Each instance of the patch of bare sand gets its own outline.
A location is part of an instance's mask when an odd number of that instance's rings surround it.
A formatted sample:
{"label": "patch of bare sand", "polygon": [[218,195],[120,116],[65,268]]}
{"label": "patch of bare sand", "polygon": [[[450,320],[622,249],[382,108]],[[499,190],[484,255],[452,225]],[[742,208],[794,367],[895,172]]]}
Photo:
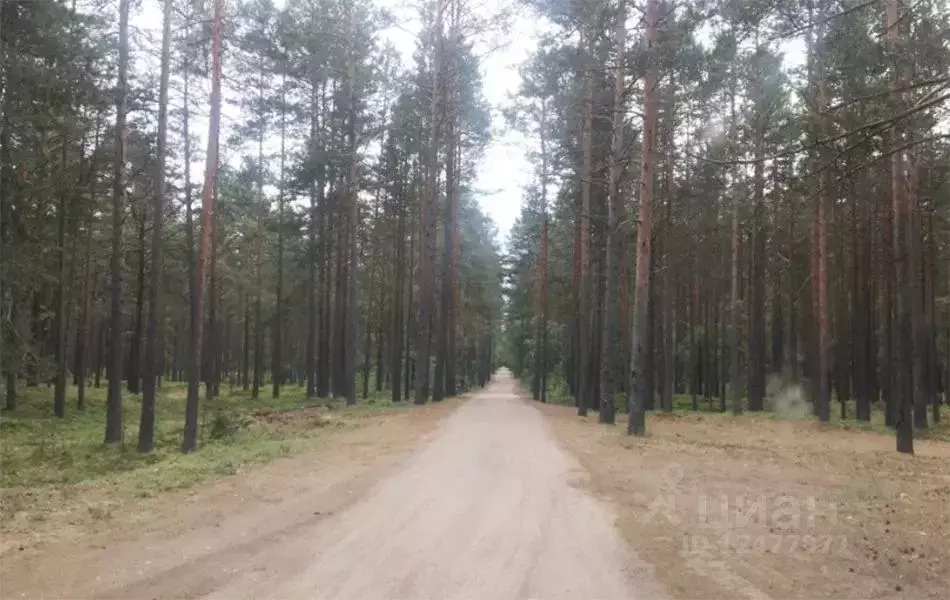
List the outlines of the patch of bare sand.
{"label": "patch of bare sand", "polygon": [[572,408],[535,404],[549,418],[558,437],[592,475],[588,486],[616,504],[619,528],[638,554],[655,567],[656,576],[672,599],[745,598],[755,599],[782,598],[946,598],[950,584],[950,443],[917,440],[915,457],[895,453],[892,438],[873,433],[832,429],[807,421],[782,421],[695,415],[649,414],[647,439],[626,437],[623,426],[598,426],[596,413],[582,420]]}
{"label": "patch of bare sand", "polygon": [[[150,572],[160,574],[163,598],[196,595],[228,576],[226,566],[237,558],[250,555],[290,535],[298,528],[318,521],[344,509],[428,439],[438,423],[459,405],[452,400],[399,412],[354,417],[354,426],[327,430],[312,451],[280,459],[194,489],[165,492],[155,497],[115,503],[107,519],[70,520],[66,513],[36,525],[44,532],[31,543],[14,548],[0,557],[0,595],[4,598],[102,598],[104,591],[147,580]],[[81,506],[99,500],[75,495],[64,500]],[[147,573],[142,570],[143,550],[147,555]],[[280,427],[295,427],[299,425],[281,422]],[[308,422],[315,415],[304,414]],[[175,588],[187,584],[188,590]],[[94,489],[83,493],[98,494]]]}

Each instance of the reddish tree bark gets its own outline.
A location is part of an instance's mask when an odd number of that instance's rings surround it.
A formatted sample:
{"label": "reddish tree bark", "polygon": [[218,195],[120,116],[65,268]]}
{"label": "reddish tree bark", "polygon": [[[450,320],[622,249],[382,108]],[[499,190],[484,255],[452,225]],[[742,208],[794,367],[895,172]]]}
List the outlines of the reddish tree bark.
{"label": "reddish tree bark", "polygon": [[211,107],[209,123],[208,148],[206,158],[202,195],[201,237],[195,269],[193,306],[192,315],[199,315],[193,324],[191,336],[191,361],[189,365],[189,371],[185,421],[182,446],[182,452],[194,452],[197,448],[199,389],[202,333],[202,308],[204,292],[204,275],[213,235],[214,192],[216,178],[221,105],[221,32],[223,16],[223,0],[213,0],[213,10],[211,32]]}

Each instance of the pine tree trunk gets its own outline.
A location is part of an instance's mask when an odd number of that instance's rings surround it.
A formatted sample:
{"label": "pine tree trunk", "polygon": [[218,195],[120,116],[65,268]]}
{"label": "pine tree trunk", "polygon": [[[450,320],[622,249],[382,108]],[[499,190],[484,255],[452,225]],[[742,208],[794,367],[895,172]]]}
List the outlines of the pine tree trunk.
{"label": "pine tree trunk", "polygon": [[66,263],[66,231],[68,192],[66,177],[68,138],[65,134],[62,143],[62,166],[60,197],[57,212],[57,270],[58,278],[55,296],[55,346],[56,352],[55,361],[54,414],[61,419],[66,417],[66,282],[67,278]]}
{"label": "pine tree trunk", "polygon": [[760,108],[756,110],[754,124],[754,152],[756,161],[753,168],[753,212],[751,284],[751,313],[749,339],[748,407],[750,411],[761,411],[764,407],[766,358],[765,307],[765,285],[767,252],[766,243],[765,207],[764,190],[765,185],[764,156],[765,119],[761,87],[764,76],[757,60],[755,66],[757,80],[759,84],[756,91]]}
{"label": "pine tree trunk", "polygon": [[[548,317],[548,222],[546,206],[546,194],[542,189],[542,203],[544,207],[540,245],[541,267],[541,279],[542,283],[541,292],[541,338],[539,366],[541,370],[540,395],[540,402],[547,403],[548,353],[548,327],[547,323]],[[542,182],[543,189],[546,185],[546,177],[542,177]]]}
{"label": "pine tree trunk", "polygon": [[[366,265],[368,284],[366,299],[363,358],[363,388],[362,395],[364,399],[368,398],[371,366],[371,360],[373,352],[372,343],[372,334],[375,328],[371,326],[371,317],[374,307],[372,303],[376,302],[376,317],[381,320],[382,316],[382,293],[377,301],[375,297],[375,289],[376,281],[375,272],[379,269],[378,265],[379,261],[377,256],[378,244],[371,241],[370,245],[372,246],[369,261]],[[375,193],[372,223],[377,223],[379,219],[380,190]],[[378,376],[376,382],[381,383]]]}
{"label": "pine tree trunk", "polygon": [[[9,155],[11,138],[7,103],[8,94],[4,93],[0,99],[0,247],[8,250],[4,257],[5,261],[0,261],[0,359],[4,359],[2,367],[5,381],[5,410],[12,411],[17,409],[16,379],[19,369],[19,360],[5,360],[8,354],[17,354],[19,350],[19,342],[12,324],[16,323],[18,291],[14,285],[13,278],[9,276],[11,265],[15,264],[16,254],[17,213],[14,196],[10,191],[9,184],[12,180],[12,170]],[[4,48],[0,43],[0,65],[5,64]],[[3,8],[5,4],[0,4],[0,25],[4,22]]]}
{"label": "pine tree trunk", "polygon": [[[593,387],[591,379],[591,348],[592,344],[591,327],[592,308],[591,303],[592,283],[590,275],[590,226],[591,204],[592,153],[593,95],[593,69],[590,56],[584,56],[584,109],[581,133],[582,166],[580,176],[581,201],[579,218],[580,226],[578,246],[579,276],[578,349],[578,385],[576,395],[578,416],[586,416],[589,404],[594,400],[589,393]],[[585,42],[590,43],[590,33],[585,31],[582,35],[581,44],[582,52],[589,52],[591,48],[585,47]]]}
{"label": "pine tree trunk", "polygon": [[872,346],[869,339],[870,323],[870,314],[869,295],[863,288],[871,278],[869,273],[864,270],[865,258],[868,252],[867,243],[866,219],[858,217],[858,207],[860,203],[857,192],[850,197],[852,228],[852,267],[851,292],[853,300],[851,342],[855,391],[855,418],[860,421],[870,421],[871,410],[869,350]]}
{"label": "pine tree trunk", "polygon": [[[195,273],[196,265],[195,242],[192,193],[190,172],[191,164],[190,113],[189,83],[190,79],[190,64],[187,52],[182,71],[183,87],[182,129],[183,143],[183,165],[185,208],[185,228],[187,263],[188,270],[187,275],[189,290],[189,332],[194,331],[198,317],[194,312],[197,307],[195,300]],[[194,358],[189,354],[186,358],[191,362]],[[189,333],[189,353],[191,334]]]}
{"label": "pine tree trunk", "polygon": [[[446,192],[443,229],[443,253],[441,285],[441,304],[436,335],[436,361],[433,385],[433,401],[442,401],[446,387],[446,363],[452,361],[447,355],[449,330],[452,320],[453,271],[455,263],[453,253],[455,246],[454,236],[456,235],[454,228],[456,221],[454,214],[455,207],[454,192],[456,181],[456,168],[455,157],[457,144],[455,122],[454,88],[446,90],[443,106],[447,142],[446,159],[446,175],[445,184]],[[458,67],[453,65],[450,69],[451,73],[455,73]]]}
{"label": "pine tree trunk", "polygon": [[[392,192],[394,208],[397,212],[397,220],[396,233],[394,241],[395,257],[395,273],[392,289],[391,326],[392,330],[391,361],[390,369],[392,378],[391,387],[391,399],[395,403],[402,401],[402,366],[404,310],[402,303],[406,287],[405,242],[406,230],[406,215],[405,200],[403,196],[403,183],[401,163],[396,168],[397,172],[394,179],[394,187]],[[398,130],[398,121],[395,129]]]}
{"label": "pine tree trunk", "polygon": [[640,177],[640,195],[638,208],[637,231],[636,273],[634,292],[634,317],[631,348],[631,368],[629,390],[628,434],[645,436],[645,406],[652,389],[646,389],[647,370],[651,369],[651,360],[645,343],[649,320],[650,276],[652,241],[652,214],[655,186],[655,143],[657,123],[658,85],[658,74],[657,57],[653,56],[659,41],[660,0],[647,0],[645,18],[646,44],[649,60],[644,79],[643,126]]}
{"label": "pine tree trunk", "polygon": [[885,410],[885,426],[896,427],[896,400],[894,392],[895,373],[894,354],[896,340],[894,328],[894,284],[896,273],[896,265],[893,236],[894,231],[892,185],[889,180],[893,169],[889,169],[885,172],[887,184],[882,187],[887,192],[879,195],[876,217],[879,243],[878,270],[878,278],[880,282],[877,308],[882,328],[882,335],[879,341],[881,359],[882,363],[880,377],[881,394]]}
{"label": "pine tree trunk", "polygon": [[658,256],[662,257],[662,272],[660,278],[660,286],[656,298],[660,298],[660,326],[661,334],[659,346],[659,390],[661,409],[666,412],[672,412],[673,382],[675,378],[673,359],[675,339],[674,322],[672,312],[676,299],[670,297],[670,280],[672,276],[672,252],[670,248],[673,240],[672,231],[673,223],[674,181],[673,164],[675,160],[675,78],[671,75],[668,86],[669,94],[666,116],[664,143],[666,156],[664,162],[664,182],[666,202],[666,213],[662,231],[663,249],[658,248]]}
{"label": "pine tree trunk", "polygon": [[[283,286],[284,264],[284,239],[283,235],[284,221],[285,166],[286,150],[285,146],[286,136],[286,73],[284,72],[281,79],[280,122],[280,155],[278,201],[277,246],[277,253],[275,301],[276,304],[273,331],[272,366],[272,398],[279,398],[284,376],[282,339],[284,314]],[[314,292],[312,285],[314,280],[311,276],[311,285],[307,295],[312,299]],[[310,326],[316,325],[311,321]]]}
{"label": "pine tree trunk", "polygon": [[[10,256],[15,254],[14,229],[10,221],[14,213],[14,204],[13,197],[8,188],[11,176],[9,153],[10,136],[8,119],[7,94],[0,95],[0,362],[0,370],[4,374],[6,389],[5,406],[7,410],[16,410],[15,376],[15,361],[7,359],[7,353],[15,353],[16,341],[12,325],[15,301],[9,265],[14,264]],[[5,48],[0,43],[0,69],[6,66]],[[7,79],[4,71],[0,70],[0,86],[6,91]],[[0,29],[4,21],[3,4],[0,4]]]}
{"label": "pine tree trunk", "polygon": [[376,365],[375,380],[375,391],[381,394],[390,374],[386,371],[385,352],[388,340],[385,336],[385,331],[389,321],[385,308],[386,305],[385,288],[381,277],[378,306],[376,336],[376,354],[375,361]]}
{"label": "pine tree trunk", "polygon": [[[945,352],[946,363],[944,371],[944,393],[946,405],[950,406],[950,307],[946,307],[948,327],[947,328],[945,338],[946,343]],[[946,276],[946,295],[950,298],[950,259],[943,263],[947,266]],[[948,211],[950,211],[950,205],[948,205]],[[935,422],[937,417],[935,414]]]}
{"label": "pine tree trunk", "polygon": [[[830,199],[833,192],[830,166],[833,158],[829,150],[822,145],[817,154],[818,164],[826,166],[818,179],[819,189],[815,196],[812,221],[811,242],[811,285],[812,321],[811,325],[813,356],[810,374],[814,412],[823,423],[830,419],[829,361],[829,333],[827,277],[827,212],[830,208]],[[811,135],[815,141],[820,140],[827,130],[823,108],[828,104],[825,64],[827,54],[825,36],[826,21],[819,18],[817,33],[814,29],[814,18],[810,9],[808,70],[810,86],[813,90],[814,113],[812,117]]]}
{"label": "pine tree trunk", "polygon": [[[729,360],[729,394],[731,398],[731,408],[734,415],[742,413],[740,374],[740,353],[739,349],[741,337],[740,327],[740,265],[739,200],[738,190],[734,186],[732,190],[730,243],[731,253],[730,303]],[[735,100],[737,83],[733,77],[730,93],[731,130],[736,131],[736,113]]]}
{"label": "pine tree trunk", "polygon": [[921,213],[919,198],[919,179],[916,167],[916,151],[910,150],[906,153],[909,175],[909,182],[906,190],[909,213],[908,249],[909,257],[909,265],[913,298],[911,316],[913,343],[913,368],[914,396],[913,415],[914,427],[918,429],[928,429],[928,407],[929,397],[926,367],[926,356],[929,343],[924,310],[926,279],[923,263]]}
{"label": "pine tree trunk", "polygon": [[206,159],[202,195],[201,238],[195,268],[194,294],[192,314],[196,316],[190,342],[191,346],[185,421],[182,445],[182,452],[194,452],[197,448],[199,395],[199,367],[201,360],[202,322],[201,318],[204,290],[204,280],[205,264],[209,253],[213,235],[214,189],[216,185],[218,158],[218,144],[221,103],[221,31],[223,16],[223,0],[213,0],[213,12],[211,28],[211,107],[209,123],[208,148]]}
{"label": "pine tree trunk", "polygon": [[[455,396],[457,392],[457,376],[458,351],[457,338],[459,326],[459,320],[462,313],[460,280],[461,248],[461,237],[459,228],[461,193],[461,178],[458,174],[451,189],[451,201],[453,205],[452,215],[453,219],[450,225],[453,233],[452,252],[451,280],[450,284],[451,302],[447,325],[446,372],[446,396]],[[457,142],[455,153],[456,173],[460,172],[462,168],[462,144]],[[456,3],[456,10],[459,11],[459,3]]]}
{"label": "pine tree trunk", "polygon": [[788,258],[790,263],[787,292],[788,298],[788,346],[787,359],[789,363],[789,372],[792,382],[798,382],[800,366],[798,348],[799,337],[798,322],[798,309],[796,298],[799,292],[798,272],[796,259],[798,255],[795,224],[797,215],[796,207],[790,194],[789,205],[789,227]]}
{"label": "pine tree trunk", "polygon": [[[5,401],[4,406],[7,411],[14,411],[18,408],[16,385],[16,373],[13,368],[9,367],[5,371]],[[8,316],[11,322],[15,322],[14,320],[17,316],[17,302],[12,292],[8,292],[9,298],[9,309]],[[13,335],[9,335],[7,344],[12,346],[14,341],[10,339]]]}
{"label": "pine tree trunk", "polygon": [[411,354],[410,344],[414,334],[413,325],[413,290],[414,288],[412,283],[415,266],[415,240],[417,236],[414,228],[410,231],[409,254],[409,264],[407,281],[408,293],[406,316],[405,357],[406,356],[404,371],[404,396],[408,402],[410,395],[410,389],[414,388],[414,383],[413,379],[414,373],[415,358]]}
{"label": "pine tree trunk", "polygon": [[[349,196],[349,214],[348,219],[349,237],[347,293],[346,299],[347,305],[344,355],[345,363],[345,391],[348,405],[354,405],[356,401],[356,368],[358,352],[357,307],[357,276],[358,254],[358,238],[357,231],[359,220],[355,173],[356,169],[355,164],[350,166],[352,179],[347,183],[350,189]],[[355,142],[351,147],[351,156],[355,156]]]}
{"label": "pine tree trunk", "polygon": [[532,314],[533,348],[534,365],[532,375],[532,397],[535,401],[540,399],[541,377],[541,361],[540,344],[541,337],[540,314],[542,287],[540,253],[540,236],[536,249],[534,263],[531,270],[532,274]]}
{"label": "pine tree trunk", "polygon": [[876,302],[878,291],[882,285],[879,271],[875,268],[876,242],[872,218],[872,210],[877,211],[877,200],[873,208],[866,202],[862,203],[862,217],[864,234],[862,258],[862,268],[864,275],[871,283],[862,290],[865,316],[863,326],[865,337],[865,346],[863,352],[865,356],[865,372],[868,376],[867,393],[869,405],[875,403],[880,397],[881,378],[879,368],[879,330],[880,322],[877,317]]}
{"label": "pine tree trunk", "polygon": [[[217,333],[216,329],[218,296],[217,291],[217,243],[216,236],[212,232],[209,267],[207,303],[208,303],[208,316],[205,328],[202,370],[202,375],[205,385],[205,398],[210,401],[215,397],[214,389],[215,367],[217,355]],[[215,189],[213,201],[217,205],[217,190]],[[212,231],[214,224],[215,218],[212,214]]]}
{"label": "pine tree trunk", "polygon": [[[81,411],[86,409],[85,393],[86,389],[88,344],[90,336],[91,300],[93,293],[95,277],[92,266],[92,247],[94,219],[94,208],[97,203],[97,181],[95,161],[93,161],[92,172],[90,179],[90,207],[86,217],[86,232],[83,253],[83,264],[84,262],[80,316],[77,330],[75,356],[75,377],[77,389],[77,409]],[[93,147],[93,157],[97,154],[99,146],[99,116],[97,115],[96,135]]]}
{"label": "pine tree trunk", "polygon": [[655,283],[657,279],[657,262],[662,250],[661,237],[654,231],[653,236],[653,251],[651,257],[650,275],[651,287],[649,298],[648,317],[649,324],[646,335],[646,351],[650,362],[650,366],[645,375],[645,387],[649,390],[645,403],[645,409],[649,411],[655,410],[657,376],[663,377],[662,371],[658,372],[659,363],[657,359],[658,341],[658,330],[661,330],[662,322],[657,315],[657,296],[660,290]]}
{"label": "pine tree trunk", "polygon": [[152,208],[153,220],[149,296],[149,311],[147,324],[141,412],[139,427],[138,451],[145,453],[153,451],[156,408],[156,388],[161,371],[164,352],[163,336],[161,330],[164,326],[164,299],[162,286],[163,272],[163,254],[164,198],[166,187],[165,176],[167,144],[168,102],[170,72],[170,57],[172,0],[163,0],[163,25],[160,76],[158,130],[155,189]]}
{"label": "pine tree trunk", "polygon": [[834,333],[835,389],[840,408],[840,418],[847,419],[847,406],[851,399],[851,373],[852,363],[850,353],[851,337],[852,333],[849,327],[848,315],[854,312],[854,308],[849,305],[849,295],[845,284],[846,278],[846,270],[844,246],[845,241],[843,233],[845,229],[842,216],[842,208],[832,205],[832,218],[835,232],[842,232],[835,237],[834,270],[836,274],[833,287],[835,300],[834,325]]}
{"label": "pine tree trunk", "polygon": [[937,272],[936,268],[937,252],[933,223],[934,217],[934,211],[932,205],[927,216],[928,222],[927,253],[924,259],[924,265],[926,280],[924,291],[924,323],[926,330],[925,340],[927,353],[926,372],[927,398],[932,408],[932,413],[935,426],[940,420],[940,408],[939,367],[937,347],[936,343],[937,333],[935,295]]}
{"label": "pine tree trunk", "polygon": [[[389,308],[386,293],[387,288],[381,267],[379,267],[380,271],[379,276],[379,294],[377,303],[376,330],[376,354],[375,391],[380,394],[383,390],[384,384],[388,378],[385,362],[386,352],[385,353],[387,339],[386,335],[386,331],[389,324],[387,310]],[[381,235],[379,242],[380,247],[383,247],[383,240]],[[395,256],[395,252],[394,254],[388,256]],[[376,247],[374,244],[374,252]]]}
{"label": "pine tree trunk", "polygon": [[[323,206],[318,207],[317,203],[319,182],[316,177],[310,189],[310,200],[308,226],[308,284],[305,290],[308,309],[308,322],[306,340],[305,361],[306,395],[309,399],[317,394],[317,373],[320,368],[316,365],[317,345],[317,333],[319,328],[317,300],[316,294],[320,293],[323,283],[317,280],[317,265],[322,255],[317,249],[318,209],[322,217]],[[319,144],[318,139],[319,131],[317,123],[318,114],[316,78],[313,74],[311,82],[310,130],[311,160],[316,160]]]}
{"label": "pine tree trunk", "polygon": [[112,210],[112,220],[110,314],[111,347],[106,422],[104,441],[108,444],[117,444],[123,442],[122,385],[122,339],[124,332],[122,316],[123,274],[123,250],[122,233],[125,209],[125,166],[127,130],[126,126],[128,94],[127,85],[129,53],[128,25],[131,0],[119,0],[119,39],[118,82],[116,94],[116,130]]}
{"label": "pine tree trunk", "polygon": [[243,326],[242,345],[241,374],[240,378],[241,382],[242,391],[248,391],[250,388],[250,368],[251,326],[251,306],[248,297],[248,293],[245,289],[241,297],[241,301],[243,305],[243,315],[242,322]]}
{"label": "pine tree trunk", "polygon": [[606,252],[602,283],[604,291],[601,339],[600,402],[599,423],[610,424],[615,423],[614,390],[614,356],[617,307],[615,288],[619,272],[621,227],[619,219],[623,200],[620,194],[620,177],[622,170],[625,80],[626,24],[626,6],[622,1],[616,18],[613,43],[615,50],[614,89],[608,181]]}
{"label": "pine tree trunk", "polygon": [[264,174],[263,143],[266,132],[264,89],[264,68],[260,72],[258,96],[260,111],[258,116],[260,123],[259,127],[257,171],[257,220],[256,233],[257,241],[255,275],[255,350],[254,379],[252,389],[252,399],[258,399],[263,380],[264,360],[264,347],[262,303],[263,287],[263,264],[264,260],[263,251],[264,238],[263,217],[268,212],[268,206],[265,202],[263,191]]}
{"label": "pine tree trunk", "polygon": [[[330,350],[331,298],[330,263],[332,252],[332,241],[333,222],[325,190],[327,179],[326,161],[320,160],[317,166],[316,181],[317,205],[317,234],[319,238],[316,249],[317,271],[317,286],[316,291],[319,295],[317,305],[316,352],[316,395],[320,398],[328,398],[330,394]],[[321,107],[318,133],[319,145],[318,150],[322,155],[326,145],[324,138],[328,129],[326,125],[329,113],[327,109],[326,79],[321,82],[319,98]]]}
{"label": "pine tree trunk", "polygon": [[373,298],[374,286],[375,282],[371,272],[369,275],[369,287],[367,293],[367,308],[364,331],[363,358],[362,379],[363,377],[362,394],[363,399],[368,399],[372,351],[372,329],[370,320]]}
{"label": "pine tree trunk", "polygon": [[[348,219],[349,255],[347,300],[346,361],[346,396],[348,405],[354,405],[356,401],[356,383],[355,379],[358,347],[357,338],[357,289],[359,208],[358,200],[356,118],[356,98],[354,88],[354,82],[356,78],[356,66],[353,54],[353,23],[349,7],[346,8],[349,46],[347,61],[346,91],[347,95],[347,135],[348,171],[346,180],[349,215]],[[369,313],[367,312],[366,324],[367,336],[369,331]],[[367,298],[373,297],[371,292]]]}
{"label": "pine tree trunk", "polygon": [[442,71],[444,44],[442,32],[445,0],[436,0],[436,11],[434,37],[435,41],[430,109],[429,138],[426,150],[425,165],[425,187],[420,208],[420,255],[417,278],[419,291],[418,318],[416,325],[416,372],[414,402],[422,405],[428,400],[431,345],[431,324],[434,301],[434,286],[436,215],[438,203],[438,185],[440,134],[440,120],[442,101]]}
{"label": "pine tree trunk", "polygon": [[137,240],[138,252],[138,260],[136,272],[136,286],[135,303],[132,334],[129,343],[129,355],[126,367],[127,386],[129,394],[138,395],[141,390],[140,382],[141,364],[141,356],[144,328],[144,308],[146,261],[146,226],[145,201],[143,197],[140,217],[138,221],[138,236]]}
{"label": "pine tree trunk", "polygon": [[[318,199],[318,237],[318,254],[319,260],[317,278],[317,291],[319,295],[317,309],[317,343],[316,392],[318,397],[327,398],[331,396],[330,380],[331,376],[331,359],[332,289],[332,269],[331,265],[333,252],[332,237],[334,230],[333,220],[328,201],[324,192],[322,199]],[[318,183],[318,194],[321,189]]]}
{"label": "pine tree trunk", "polygon": [[[913,453],[913,408],[915,403],[914,366],[914,305],[917,299],[914,294],[914,274],[911,263],[911,214],[904,175],[905,169],[905,159],[902,150],[891,154],[891,177],[894,229],[893,241],[896,270],[897,303],[896,348],[897,361],[895,395],[896,446],[898,452]],[[902,61],[903,44],[901,26],[904,15],[901,0],[885,0],[885,25],[886,39],[896,65],[892,76],[892,105],[897,113],[904,107],[904,96],[899,90],[906,86]],[[894,146],[900,146],[903,136],[902,126],[895,124],[891,141]]]}
{"label": "pine tree trunk", "polygon": [[101,386],[101,376],[104,366],[103,361],[105,360],[104,351],[104,342],[106,323],[101,319],[96,329],[95,340],[95,345],[96,351],[95,355],[94,376],[94,388],[99,389]]}
{"label": "pine tree trunk", "polygon": [[332,340],[331,344],[332,352],[331,390],[335,397],[347,397],[346,379],[347,301],[349,260],[348,256],[349,248],[348,238],[349,230],[349,217],[348,204],[338,204],[338,210],[334,218],[337,231],[337,251],[335,255],[336,267],[334,309]]}

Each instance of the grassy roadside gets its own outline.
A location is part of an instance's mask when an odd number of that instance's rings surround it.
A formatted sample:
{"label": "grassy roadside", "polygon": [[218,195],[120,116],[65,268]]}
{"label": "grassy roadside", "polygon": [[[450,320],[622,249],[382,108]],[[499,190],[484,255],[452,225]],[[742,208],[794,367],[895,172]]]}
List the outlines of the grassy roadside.
{"label": "grassy roadside", "polygon": [[[124,398],[125,444],[107,447],[102,441],[105,419],[105,388],[87,390],[87,410],[75,410],[75,387],[68,390],[69,415],[63,420],[52,416],[52,389],[44,386],[25,390],[17,411],[0,413],[0,531],[29,528],[49,518],[54,511],[89,512],[83,517],[106,518],[114,507],[132,498],[148,498],[164,491],[188,488],[213,478],[236,473],[240,468],[311,448],[342,428],[358,426],[369,416],[408,409],[411,404],[393,405],[386,394],[359,400],[356,406],[346,407],[342,400],[308,401],[298,386],[287,386],[279,399],[270,398],[270,388],[256,400],[239,388],[222,387],[219,397],[201,402],[199,452],[186,455],[179,453],[186,392],[184,384],[165,382],[159,394],[155,452],[144,455],[136,452],[141,398],[126,393]],[[80,498],[89,502],[85,509],[76,506]]]}
{"label": "grassy roadside", "polygon": [[[771,395],[765,398],[765,410],[758,412],[751,412],[744,408],[743,414],[737,417],[732,415],[728,406],[726,412],[720,412],[719,399],[699,399],[698,411],[693,411],[691,395],[673,394],[673,413],[665,413],[658,409],[647,412],[667,418],[676,418],[680,417],[732,421],[743,421],[748,422],[780,420],[801,421],[818,421],[811,413],[811,405],[798,398],[791,400],[784,398],[778,403]],[[875,403],[872,407],[871,418],[869,422],[860,421],[853,417],[855,408],[853,400],[847,404],[848,417],[842,419],[840,415],[840,404],[833,399],[830,420],[826,427],[835,429],[864,431],[889,436],[895,435],[893,429],[885,425],[883,404]],[[931,426],[927,429],[915,429],[915,438],[950,442],[950,415],[944,414],[941,422],[934,424],[931,420]],[[574,398],[558,387],[554,392],[548,394],[548,404],[560,406],[574,406]],[[626,397],[621,394],[616,394],[614,400],[617,413],[626,415]],[[530,382],[521,381],[523,389],[530,389]]]}

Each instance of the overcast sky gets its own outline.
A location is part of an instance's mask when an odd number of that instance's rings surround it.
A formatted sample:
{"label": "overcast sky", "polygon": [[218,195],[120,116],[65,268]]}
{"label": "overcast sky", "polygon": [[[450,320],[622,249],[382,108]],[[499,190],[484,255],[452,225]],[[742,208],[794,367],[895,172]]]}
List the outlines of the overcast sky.
{"label": "overcast sky", "polygon": [[[520,85],[519,65],[527,59],[535,45],[537,37],[535,22],[523,13],[512,16],[508,32],[494,32],[482,40],[476,40],[475,51],[480,57],[484,94],[491,106],[493,136],[478,167],[475,186],[482,209],[495,221],[498,228],[498,241],[503,243],[519,211],[523,187],[531,181],[531,168],[526,156],[526,140],[520,133],[507,131],[501,109]],[[420,0],[373,0],[381,7],[388,9],[399,23],[380,32],[380,45],[390,40],[402,54],[405,68],[410,68],[420,25],[418,19]],[[157,47],[161,34],[161,0],[142,0],[131,17],[131,24],[156,46],[153,53],[141,53],[132,59],[145,64],[140,69],[157,69]],[[209,89],[206,82],[195,82],[196,109],[192,129],[198,139],[199,147],[204,148],[207,129],[206,111],[200,102],[201,94]],[[469,0],[469,5],[476,14],[487,16],[514,4],[514,0]],[[241,119],[234,106],[224,106],[222,117],[222,136],[226,136],[228,127]],[[197,179],[203,171],[203,164],[197,164],[191,169]],[[234,0],[225,0],[225,11],[234,7]],[[275,4],[282,5],[283,0],[275,0]]]}
{"label": "overcast sky", "polygon": [[[513,13],[507,32],[494,32],[483,39],[475,41],[475,52],[480,56],[484,95],[491,105],[493,134],[478,168],[475,185],[481,207],[495,222],[499,231],[499,241],[504,241],[519,212],[523,188],[530,182],[532,175],[531,166],[526,157],[527,142],[524,136],[506,127],[501,110],[520,86],[519,65],[529,57],[535,46],[538,36],[536,21],[522,9]],[[391,10],[406,21],[384,31],[381,36],[393,42],[402,53],[406,65],[411,64],[418,28],[418,0],[376,0],[378,4]],[[474,13],[485,16],[498,13],[515,3],[505,0],[469,0],[468,6]]]}

